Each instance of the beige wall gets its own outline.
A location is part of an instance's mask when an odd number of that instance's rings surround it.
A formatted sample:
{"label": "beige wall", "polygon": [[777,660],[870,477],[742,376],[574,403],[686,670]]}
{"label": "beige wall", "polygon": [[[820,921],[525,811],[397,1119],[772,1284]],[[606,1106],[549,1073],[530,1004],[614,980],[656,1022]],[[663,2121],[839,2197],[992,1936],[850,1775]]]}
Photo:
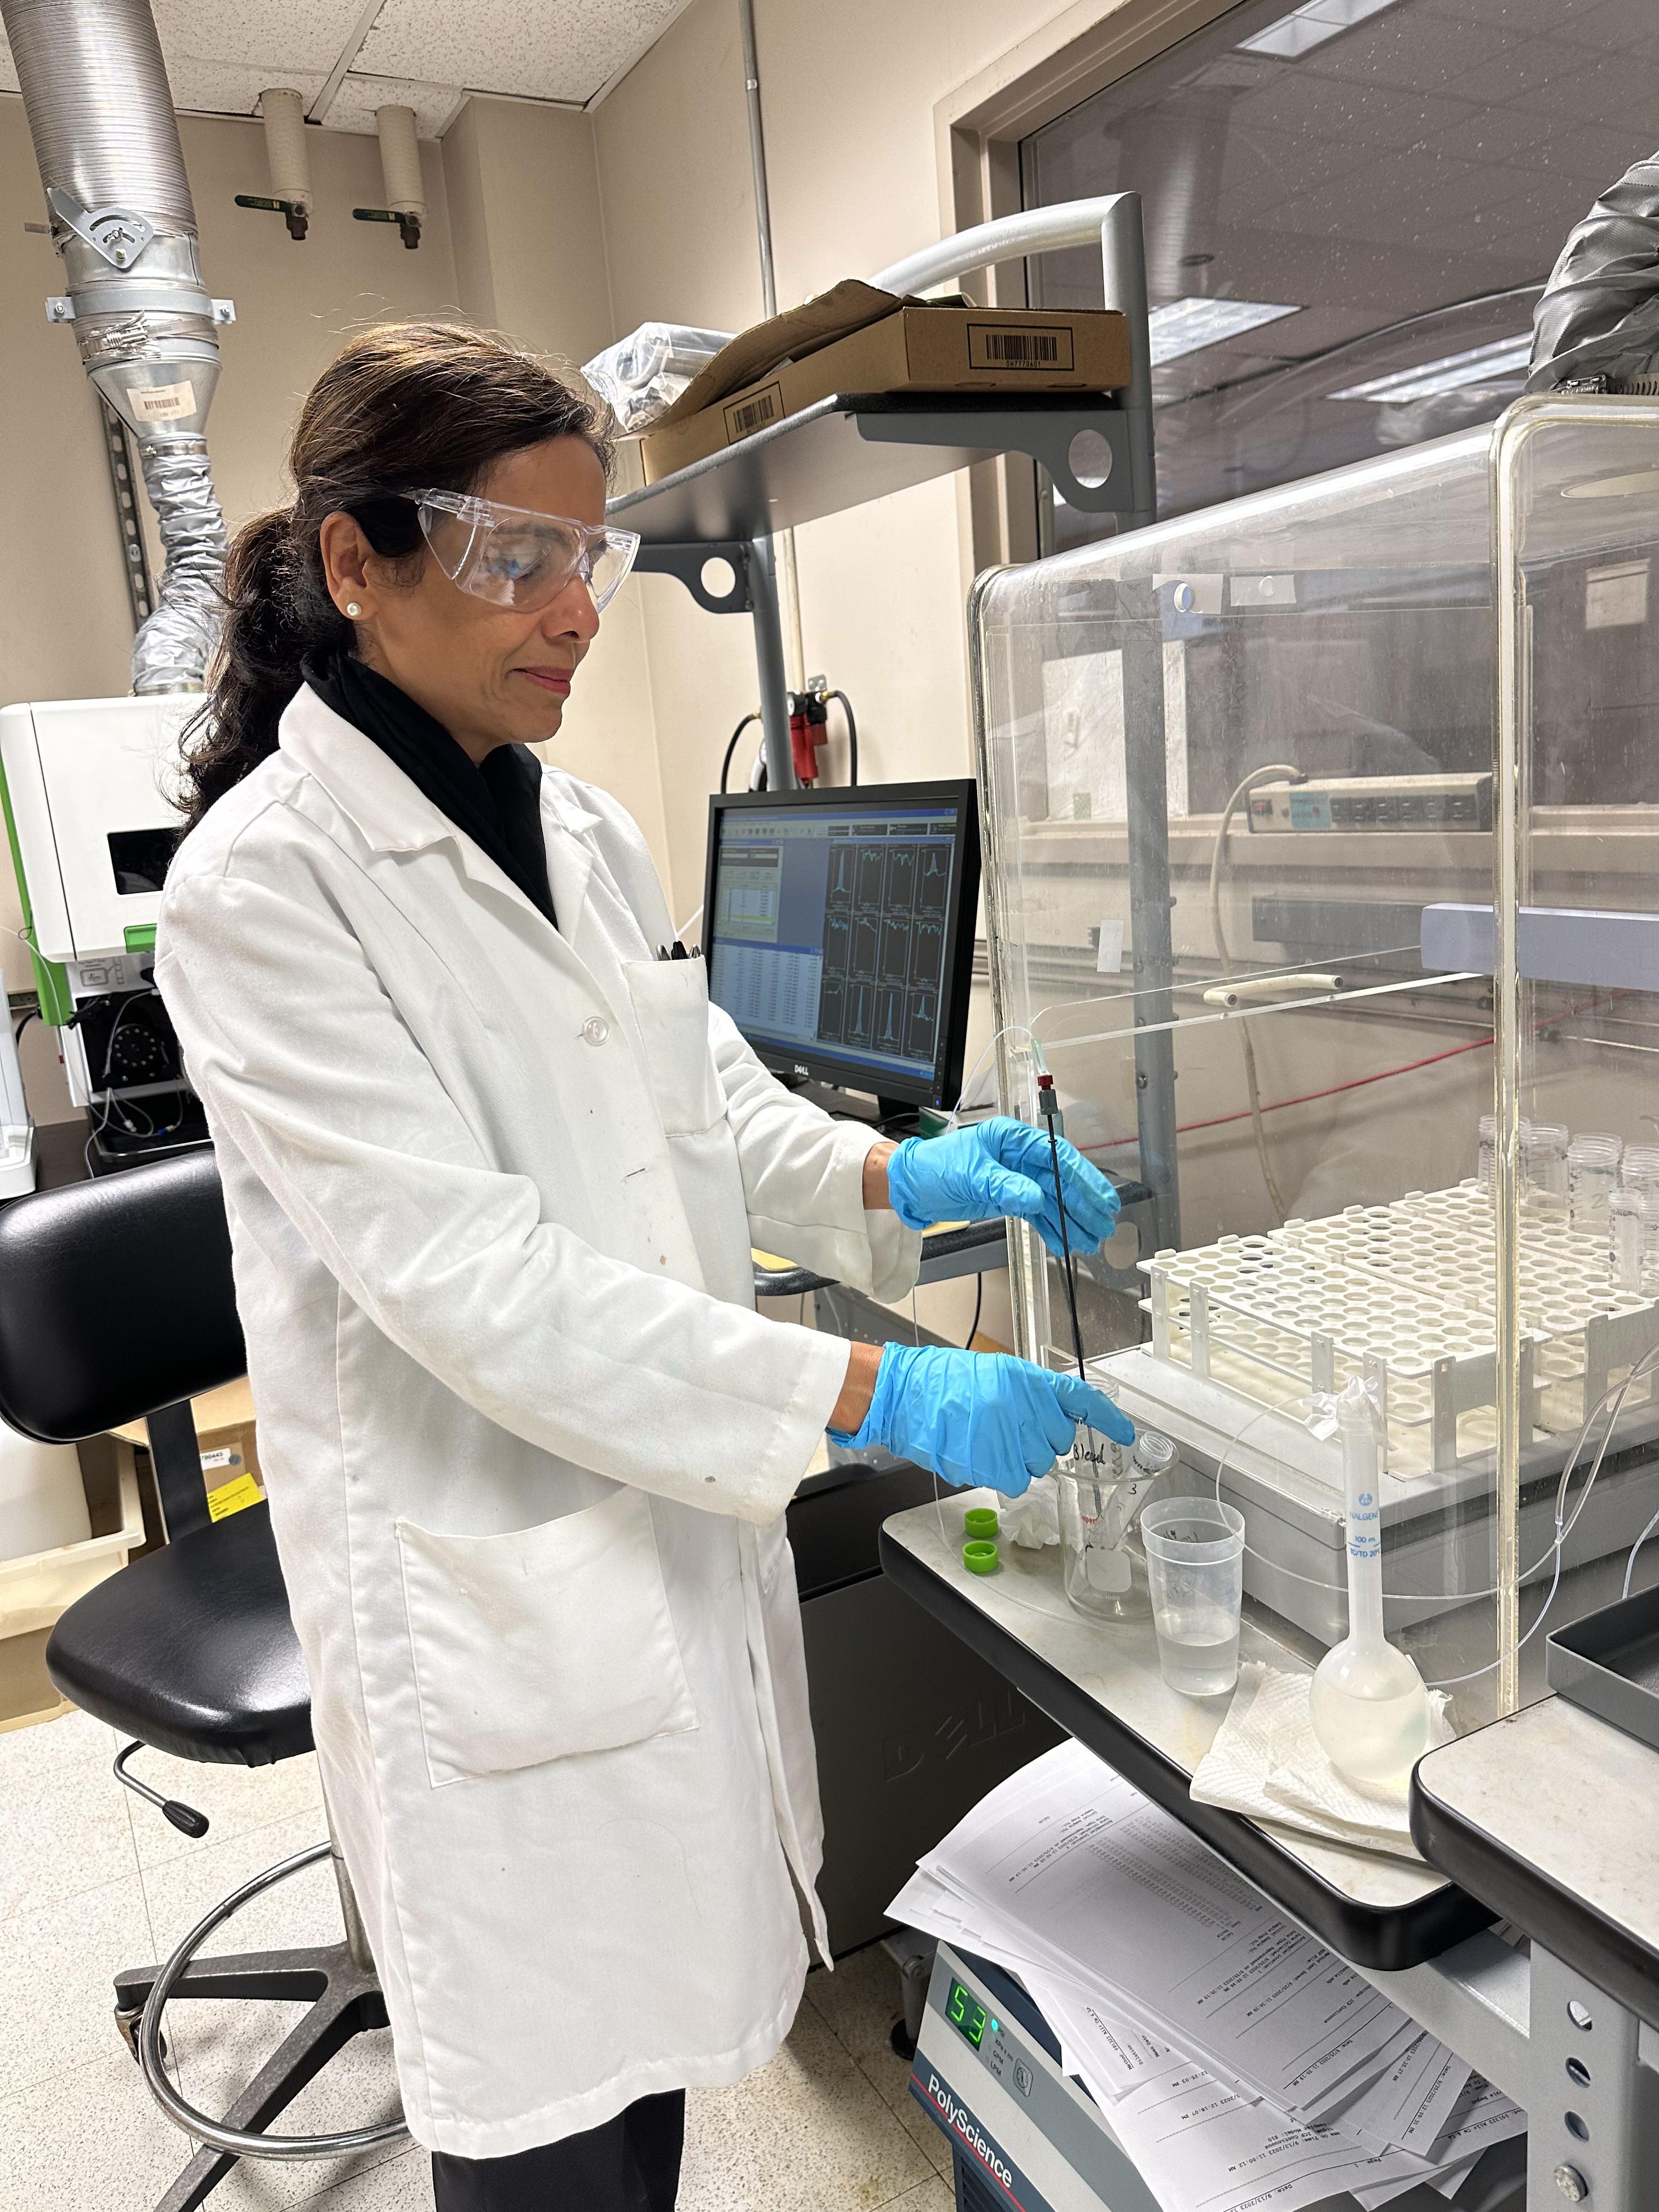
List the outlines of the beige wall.
{"label": "beige wall", "polygon": [[[550,356],[557,367],[575,368],[600,350],[614,336],[592,124],[587,115],[531,103],[476,99],[469,102],[444,139],[441,155],[453,228],[457,286],[461,304],[471,319]],[[577,680],[559,737],[542,750],[551,760],[612,793],[637,820],[661,868],[667,866],[668,845],[641,613],[644,583],[630,580],[611,605]]]}
{"label": "beige wall", "polygon": [[[778,296],[787,306],[848,275],[866,276],[952,228],[941,209],[936,108],[1061,10],[1043,0],[842,0],[831,9],[794,0],[756,0]],[[593,114],[611,294],[618,331],[652,316],[736,329],[759,314],[761,302],[737,13],[730,0],[696,0]],[[805,662],[854,696],[866,778],[963,774],[970,766],[963,607],[969,560],[960,483],[945,478],[798,532]],[[757,700],[747,624],[701,615],[676,583],[651,578],[643,586],[651,689],[656,708],[674,895],[683,912],[700,896],[703,842],[702,795],[712,787],[731,727]],[[1118,12],[1105,0],[1091,14]]]}
{"label": "beige wall", "polygon": [[[283,461],[294,417],[304,392],[351,330],[379,319],[424,314],[465,315],[577,362],[607,342],[611,328],[591,130],[587,118],[545,107],[485,101],[470,106],[447,146],[422,149],[429,213],[418,252],[406,251],[395,228],[353,222],[349,210],[383,198],[378,149],[372,137],[317,131],[308,134],[316,204],[309,238],[295,244],[277,216],[235,208],[234,195],[269,189],[259,125],[187,116],[179,122],[210,288],[236,301],[238,321],[221,332],[223,368],[208,430],[216,483],[231,528],[283,496]],[[26,395],[29,434],[0,441],[0,507],[15,523],[0,538],[0,699],[102,696],[127,690],[131,628],[96,404],[68,331],[47,324],[41,302],[62,286],[61,264],[46,238],[23,231],[46,214],[20,99],[0,95],[0,191],[9,218],[0,226],[0,350],[10,390]],[[607,786],[635,813],[660,857],[665,851],[636,586],[611,609],[552,752],[574,772]],[[0,962],[9,989],[31,987],[9,866],[0,866]],[[43,1119],[68,1111],[50,1054],[31,1027],[27,1080]],[[454,181],[462,216],[452,245],[448,186]],[[559,207],[575,208],[579,218],[562,226]]]}

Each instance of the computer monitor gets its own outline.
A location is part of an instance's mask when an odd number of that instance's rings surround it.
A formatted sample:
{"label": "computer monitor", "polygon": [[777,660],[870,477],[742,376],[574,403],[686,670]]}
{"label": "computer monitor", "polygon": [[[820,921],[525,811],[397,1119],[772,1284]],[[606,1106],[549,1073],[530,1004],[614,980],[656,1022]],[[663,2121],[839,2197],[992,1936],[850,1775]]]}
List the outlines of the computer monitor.
{"label": "computer monitor", "polygon": [[961,1083],[980,872],[976,786],[968,780],[722,795],[711,799],[703,930],[711,998],[728,1012],[763,1063],[777,1073],[875,1094],[886,1105],[955,1105]]}

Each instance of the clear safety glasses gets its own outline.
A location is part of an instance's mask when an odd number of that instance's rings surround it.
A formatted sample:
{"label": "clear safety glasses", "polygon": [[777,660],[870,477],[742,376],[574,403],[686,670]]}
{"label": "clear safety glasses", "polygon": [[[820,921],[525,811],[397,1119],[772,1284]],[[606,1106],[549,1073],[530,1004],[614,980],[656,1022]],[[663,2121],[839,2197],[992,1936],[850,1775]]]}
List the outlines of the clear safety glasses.
{"label": "clear safety glasses", "polygon": [[426,542],[444,573],[463,591],[492,604],[527,612],[547,605],[578,576],[586,582],[597,611],[603,611],[629,574],[641,541],[637,533],[500,504],[477,496],[434,489],[410,493]]}

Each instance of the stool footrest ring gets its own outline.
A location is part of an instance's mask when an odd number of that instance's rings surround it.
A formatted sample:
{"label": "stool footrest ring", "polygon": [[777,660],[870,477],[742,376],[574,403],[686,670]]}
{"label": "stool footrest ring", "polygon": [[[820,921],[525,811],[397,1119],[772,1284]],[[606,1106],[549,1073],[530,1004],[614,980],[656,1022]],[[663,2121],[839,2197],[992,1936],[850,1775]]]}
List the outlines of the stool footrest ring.
{"label": "stool footrest ring", "polygon": [[381,2002],[375,1976],[354,1965],[343,1943],[323,1992],[223,2121],[215,2120],[191,2106],[176,2089],[166,2069],[161,2036],[162,2014],[205,1940],[246,1905],[282,1881],[331,1856],[331,1845],[324,1841],[257,1875],[215,1906],[189,1933],[161,1968],[145,2002],[138,2033],[138,2059],[150,2092],[169,2120],[212,2150],[231,2156],[281,2161],[300,2161],[335,2156],[397,2140],[408,2132],[402,2119],[364,2128],[313,2136],[271,2136],[231,2123],[234,2115],[252,2121],[281,2109],[362,2025],[366,2007]]}

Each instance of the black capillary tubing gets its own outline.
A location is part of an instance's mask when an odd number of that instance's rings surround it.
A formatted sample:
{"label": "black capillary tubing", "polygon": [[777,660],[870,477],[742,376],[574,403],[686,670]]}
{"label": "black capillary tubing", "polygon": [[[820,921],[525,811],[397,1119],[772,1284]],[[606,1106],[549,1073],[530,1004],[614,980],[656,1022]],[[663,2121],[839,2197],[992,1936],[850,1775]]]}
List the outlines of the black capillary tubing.
{"label": "black capillary tubing", "polygon": [[1063,1133],[1063,1121],[1051,1074],[1045,1073],[1038,1076],[1037,1104],[1048,1127],[1062,1250],[1063,1270],[1073,1346],[1079,1377],[1087,1382],[1078,1309],[1073,1256],[1071,1253],[1058,1148],[1059,1137]]}

